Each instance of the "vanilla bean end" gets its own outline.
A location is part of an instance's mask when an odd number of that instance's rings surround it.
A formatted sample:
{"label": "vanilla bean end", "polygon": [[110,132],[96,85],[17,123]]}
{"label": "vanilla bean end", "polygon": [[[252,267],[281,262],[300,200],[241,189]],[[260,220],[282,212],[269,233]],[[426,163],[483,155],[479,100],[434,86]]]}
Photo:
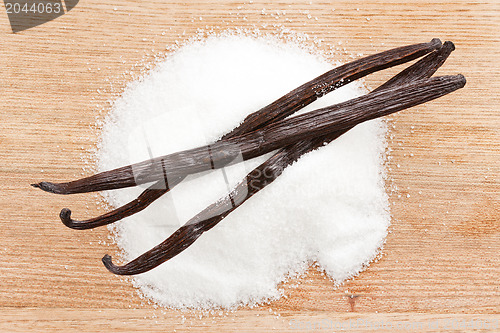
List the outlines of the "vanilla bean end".
{"label": "vanilla bean end", "polygon": [[111,272],[118,275],[127,275],[127,273],[120,269],[122,267],[114,265],[112,261],[112,257],[110,255],[106,254],[102,259],[102,261],[105,267]]}
{"label": "vanilla bean end", "polygon": [[31,184],[31,186],[35,187],[47,192],[57,194],[66,194],[65,191],[65,189],[59,184],[48,182],[41,182],[39,183]]}
{"label": "vanilla bean end", "polygon": [[60,213],[59,216],[64,225],[70,228],[77,229],[71,218],[71,210],[67,208],[63,208]]}
{"label": "vanilla bean end", "polygon": [[441,47],[442,43],[440,39],[438,38],[434,38],[430,41],[430,45],[437,48]]}
{"label": "vanilla bean end", "polygon": [[456,77],[457,86],[460,88],[464,87],[466,83],[466,79],[464,75],[460,74],[457,74]]}

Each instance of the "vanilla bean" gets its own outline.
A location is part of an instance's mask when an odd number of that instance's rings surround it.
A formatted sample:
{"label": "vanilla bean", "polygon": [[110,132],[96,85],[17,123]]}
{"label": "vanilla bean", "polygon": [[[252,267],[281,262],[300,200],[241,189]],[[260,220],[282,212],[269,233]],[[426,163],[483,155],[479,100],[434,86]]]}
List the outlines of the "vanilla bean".
{"label": "vanilla bean", "polygon": [[259,156],[301,140],[309,139],[352,127],[359,123],[396,112],[431,100],[440,97],[464,86],[466,81],[462,74],[453,76],[444,76],[408,84],[400,87],[384,89],[368,96],[364,96],[342,103],[276,122],[264,128],[237,137],[219,141],[213,144],[183,151],[164,156],[105,172],[77,181],[59,184],[47,183],[43,185],[53,192],[58,193],[69,193],[83,192],[87,190],[101,190],[121,188],[161,180],[167,174],[169,178],[174,178],[188,174],[197,173],[209,170],[213,167],[219,168],[228,164],[240,155],[246,160]]}
{"label": "vanilla bean", "polygon": [[[314,79],[285,95],[276,101],[247,117],[241,125],[227,135],[222,140],[252,131],[277,120],[283,119],[316,100],[318,98],[338,87],[371,73],[415,59],[440,47],[441,43],[439,39],[433,39],[428,43],[415,44],[386,51],[360,59],[334,69]],[[157,174],[150,180],[143,177],[134,177],[135,170],[130,166],[126,166],[89,177],[66,183],[57,183],[43,182],[31,185],[46,191],[58,194],[68,194],[115,189],[139,185],[146,182],[158,180]],[[204,163],[211,165],[210,157],[205,152]],[[191,171],[186,169],[185,173],[180,172],[178,176],[183,177],[187,176]],[[161,166],[157,163],[153,168],[162,173]],[[61,215],[67,216],[69,221],[68,211]],[[225,162],[230,161],[232,157],[228,157]],[[202,167],[202,171],[208,169]],[[212,146],[204,148],[206,150]]]}
{"label": "vanilla bean", "polygon": [[[182,252],[199,238],[204,232],[209,230],[256,193],[275,180],[285,168],[297,160],[304,154],[327,144],[346,132],[341,130],[325,137],[302,141],[280,150],[269,159],[255,169],[225,197],[211,205],[191,219],[163,242],[127,264],[122,266],[113,265],[111,256],[105,255],[102,260],[107,269],[116,274],[123,275],[131,275],[143,273],[154,268]],[[439,68],[454,49],[454,45],[450,42],[446,42],[441,49],[429,55],[400,73],[372,92],[400,84],[429,77]]]}

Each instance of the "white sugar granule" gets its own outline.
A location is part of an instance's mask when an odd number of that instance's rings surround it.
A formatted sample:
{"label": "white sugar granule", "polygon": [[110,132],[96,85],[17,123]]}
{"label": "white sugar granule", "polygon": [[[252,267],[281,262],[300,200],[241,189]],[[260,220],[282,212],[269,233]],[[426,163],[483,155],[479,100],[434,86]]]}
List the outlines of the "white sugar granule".
{"label": "white sugar granule", "polygon": [[[388,200],[384,187],[383,167],[385,128],[382,121],[374,120],[358,126],[330,144],[304,156],[295,164],[287,168],[277,180],[251,198],[179,255],[151,271],[134,277],[134,284],[145,297],[163,306],[182,308],[234,308],[240,305],[253,305],[281,297],[279,283],[306,270],[314,262],[337,284],[358,274],[376,256],[384,241],[390,221]],[[183,46],[160,63],[143,78],[130,84],[116,101],[104,125],[98,157],[99,172],[157,156],[210,143],[239,124],[245,116],[259,109],[296,87],[332,68],[331,64],[291,42],[285,44],[272,38],[226,35],[215,36]],[[143,211],[116,224],[113,229],[124,260],[129,261],[161,242],[196,213],[229,191],[222,170],[205,175],[192,177]],[[303,112],[347,100],[366,92],[360,84],[352,83],[310,104]],[[120,206],[135,198],[145,187],[139,187],[106,192],[106,199],[111,206]],[[269,155],[225,169],[232,187],[252,169],[267,158]]]}

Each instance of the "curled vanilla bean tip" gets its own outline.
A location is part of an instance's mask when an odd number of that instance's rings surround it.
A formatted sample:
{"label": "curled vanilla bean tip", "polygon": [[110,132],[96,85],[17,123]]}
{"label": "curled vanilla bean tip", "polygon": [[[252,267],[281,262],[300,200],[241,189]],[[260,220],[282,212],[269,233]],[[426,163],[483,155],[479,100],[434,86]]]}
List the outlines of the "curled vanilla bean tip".
{"label": "curled vanilla bean tip", "polygon": [[74,224],[72,219],[71,218],[71,210],[67,208],[63,208],[59,214],[60,218],[64,225],[70,228],[75,228],[75,224]]}
{"label": "curled vanilla bean tip", "polygon": [[102,261],[105,267],[111,272],[118,275],[123,275],[123,273],[120,266],[117,266],[112,263],[112,258],[110,255],[106,254],[102,259]]}
{"label": "curled vanilla bean tip", "polygon": [[[68,227],[77,230],[86,230],[107,225],[110,224],[141,211],[147,207],[153,202],[164,194],[168,192],[169,188],[155,189],[158,184],[154,184],[147,189],[137,198],[126,204],[114,210],[93,218],[85,220],[77,220],[71,219],[71,210],[67,208],[64,208],[59,215],[63,223]],[[177,179],[171,183],[174,185],[181,181],[181,179]]]}

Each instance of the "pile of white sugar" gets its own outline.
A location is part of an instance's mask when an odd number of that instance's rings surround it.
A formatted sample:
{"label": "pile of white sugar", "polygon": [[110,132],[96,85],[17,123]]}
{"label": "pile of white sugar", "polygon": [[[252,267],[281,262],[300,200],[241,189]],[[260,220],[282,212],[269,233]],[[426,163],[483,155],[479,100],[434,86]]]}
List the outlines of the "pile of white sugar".
{"label": "pile of white sugar", "polygon": [[[251,198],[181,254],[151,271],[134,277],[133,281],[143,296],[162,306],[181,308],[234,308],[240,305],[253,305],[281,297],[280,282],[304,272],[310,265],[315,264],[337,284],[358,274],[374,259],[383,244],[390,221],[388,198],[384,186],[385,127],[382,121],[374,120],[360,125],[330,144],[304,156],[296,163],[286,169],[278,179]],[[103,127],[102,140],[97,156],[98,171],[104,171],[157,156],[210,143],[239,124],[247,115],[259,109],[296,87],[332,68],[331,64],[294,43],[284,43],[269,37],[251,37],[233,34],[212,37],[183,46],[168,57],[140,80],[130,83],[115,103]],[[227,176],[230,188],[243,178],[250,170],[266,159],[269,155],[225,169],[190,178],[142,212],[113,225],[116,241],[123,253],[122,261],[115,257],[116,265],[131,260],[160,243],[191,217],[228,192]],[[310,104],[303,112],[347,100],[367,92],[360,84],[352,83]],[[135,198],[146,187],[113,190],[105,194],[110,206],[120,206]]]}

